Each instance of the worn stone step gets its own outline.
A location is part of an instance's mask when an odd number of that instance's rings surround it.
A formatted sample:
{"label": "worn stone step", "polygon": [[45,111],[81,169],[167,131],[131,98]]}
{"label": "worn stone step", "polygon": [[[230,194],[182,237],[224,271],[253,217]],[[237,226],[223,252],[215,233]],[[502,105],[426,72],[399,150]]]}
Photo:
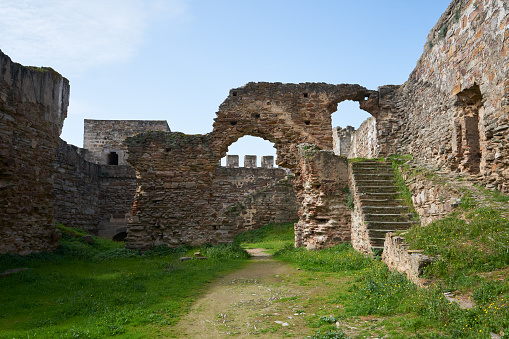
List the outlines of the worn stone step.
{"label": "worn stone step", "polygon": [[393,171],[392,167],[388,167],[382,166],[378,167],[370,166],[368,167],[361,167],[353,168],[352,171],[355,174],[365,174],[384,173],[393,173]]}
{"label": "worn stone step", "polygon": [[412,221],[412,214],[410,213],[398,213],[394,214],[364,214],[364,219],[366,222],[371,221],[382,221],[395,222]]}
{"label": "worn stone step", "polygon": [[384,229],[401,230],[405,230],[416,224],[415,222],[411,221],[398,222],[380,221],[367,221],[366,224],[368,230],[373,229]]}
{"label": "worn stone step", "polygon": [[393,197],[385,198],[369,197],[365,197],[367,198],[361,198],[361,204],[362,208],[367,207],[385,207],[383,206],[390,207],[401,207],[404,203],[403,199],[397,199]]}
{"label": "worn stone step", "polygon": [[371,238],[370,236],[370,244],[372,249],[375,248],[379,248],[383,249],[383,246],[385,242],[385,237],[381,238]]}
{"label": "worn stone step", "polygon": [[353,175],[356,182],[360,180],[383,179],[390,179],[394,180],[394,174],[392,173],[380,173],[376,172],[374,173],[354,173]]}
{"label": "worn stone step", "polygon": [[385,235],[388,233],[394,233],[398,231],[396,230],[377,229],[371,229],[367,231],[370,238],[385,238]]}
{"label": "worn stone step", "polygon": [[358,192],[362,194],[363,193],[394,193],[398,192],[398,186],[376,186],[372,185],[374,186],[356,186],[357,193]]}
{"label": "worn stone step", "polygon": [[355,184],[356,182],[356,186],[394,186],[395,180],[387,179],[365,179],[357,180],[356,178]]}
{"label": "worn stone step", "polygon": [[352,166],[355,167],[361,167],[371,165],[379,165],[392,166],[392,164],[391,162],[381,161],[363,161],[361,162],[352,162]]}
{"label": "worn stone step", "polygon": [[396,199],[399,197],[400,193],[398,192],[362,192],[358,194],[361,201],[367,200],[371,200]]}
{"label": "worn stone step", "polygon": [[374,206],[362,205],[362,210],[364,214],[396,214],[401,213],[406,214],[411,212],[410,208],[407,206],[388,206],[378,205]]}

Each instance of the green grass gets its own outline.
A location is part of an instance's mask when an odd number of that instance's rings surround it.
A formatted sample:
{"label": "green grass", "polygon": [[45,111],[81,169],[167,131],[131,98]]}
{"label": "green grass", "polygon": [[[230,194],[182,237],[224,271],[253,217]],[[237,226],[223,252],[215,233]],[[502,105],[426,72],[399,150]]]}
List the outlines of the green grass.
{"label": "green grass", "polygon": [[144,338],[170,335],[171,326],[175,324],[212,280],[220,274],[242,266],[249,255],[237,245],[208,246],[200,249],[203,255],[210,256],[208,260],[179,261],[179,256],[190,255],[197,249],[183,247],[175,249],[161,246],[143,254],[123,248],[123,244],[97,238],[93,245],[85,244],[81,238],[64,232],[61,248],[51,254],[45,253],[26,256],[0,255],[0,272],[6,269],[25,267],[29,270],[0,278],[0,338],[100,338],[114,336],[121,338]]}
{"label": "green grass", "polygon": [[293,245],[295,240],[294,229],[294,223],[286,223],[284,224],[268,224],[258,229],[245,232],[240,234],[235,237],[235,243],[240,244],[244,248],[263,248],[267,249],[269,253],[273,254],[278,250],[290,245]]}

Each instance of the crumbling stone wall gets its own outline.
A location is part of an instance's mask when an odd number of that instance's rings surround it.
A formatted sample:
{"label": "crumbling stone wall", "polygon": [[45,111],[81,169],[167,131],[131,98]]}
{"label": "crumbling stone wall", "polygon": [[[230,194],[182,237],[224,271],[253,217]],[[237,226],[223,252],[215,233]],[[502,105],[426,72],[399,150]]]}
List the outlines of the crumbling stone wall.
{"label": "crumbling stone wall", "polygon": [[[177,245],[184,243],[224,242],[231,241],[231,226],[217,224],[218,214],[224,207],[211,191],[215,168],[220,159],[225,156],[229,146],[239,138],[245,135],[259,136],[274,143],[278,156],[278,165],[290,169],[299,178],[301,167],[296,146],[301,143],[313,143],[327,150],[332,150],[331,115],[337,108],[337,104],[344,100],[358,101],[361,108],[376,115],[378,111],[378,93],[356,85],[336,85],[307,83],[302,84],[260,83],[251,83],[231,91],[227,99],[221,104],[211,134],[190,136],[179,133],[165,133],[147,132],[127,139],[129,160],[136,170],[138,179],[138,189],[135,200],[133,221],[129,224],[126,242],[130,248],[146,248],[160,244]],[[299,244],[304,246],[308,240],[313,242],[312,247],[327,246],[331,244],[330,239],[347,239],[346,235],[339,236],[331,234],[331,236],[313,240],[314,236],[304,236]],[[321,220],[309,221],[316,217],[308,212],[308,217],[300,222],[301,229],[306,221],[313,226],[328,223]],[[334,216],[330,224],[347,222],[334,214],[331,208],[326,217]],[[325,176],[321,176],[325,187],[333,186]],[[312,230],[309,235],[319,233],[323,231]]]}
{"label": "crumbling stone wall", "polygon": [[384,120],[381,115],[385,110],[395,120],[401,121],[393,126],[393,152],[410,153],[419,160],[432,166],[476,174],[480,173],[487,184],[502,190],[508,190],[509,168],[506,163],[509,152],[506,139],[509,128],[509,83],[507,76],[509,69],[509,5],[506,1],[466,0],[454,0],[428,36],[424,52],[407,82],[401,86],[392,88],[389,100],[383,100],[384,96],[380,90],[380,113],[377,119]]}
{"label": "crumbling stone wall", "polygon": [[222,156],[226,155],[227,147],[245,135],[257,136],[273,142],[277,151],[277,165],[297,171],[298,165],[296,145],[303,143],[315,144],[323,149],[331,150],[333,147],[331,114],[337,110],[338,103],[347,100],[358,101],[361,108],[374,115],[378,115],[378,92],[369,90],[357,85],[342,84],[335,85],[320,83],[287,84],[277,83],[249,83],[242,87],[230,90],[230,94],[221,105],[214,122],[212,136],[212,148]]}
{"label": "crumbling stone wall", "polygon": [[331,151],[321,150],[314,145],[302,144],[298,146],[299,154],[300,175],[296,179],[296,190],[300,205],[299,214],[299,220],[295,225],[295,247],[304,246],[309,249],[322,249],[343,242],[348,242],[351,238],[351,213],[348,209],[346,203],[349,190],[349,175],[348,160],[344,157],[337,156]]}
{"label": "crumbling stone wall", "polygon": [[348,157],[350,152],[352,137],[355,132],[355,128],[351,126],[344,127],[346,128],[337,127],[333,128],[332,132],[333,140],[333,150],[336,155]]}
{"label": "crumbling stone wall", "polygon": [[[138,184],[133,211],[133,219],[128,226],[126,243],[129,248],[147,249],[162,244],[177,246],[184,244],[197,245],[207,243],[231,242],[235,233],[235,219],[228,215],[227,207],[244,196],[258,191],[261,187],[272,184],[280,178],[284,178],[286,173],[283,169],[217,168],[219,157],[211,148],[211,135],[186,135],[181,133],[149,132],[126,139],[129,146],[129,160],[136,169]],[[259,203],[253,202],[249,210],[270,215],[276,206],[261,208]],[[243,217],[251,224],[260,219]]]}
{"label": "crumbling stone wall", "polygon": [[269,223],[284,223],[293,222],[298,219],[298,205],[294,188],[292,176],[285,176],[285,177],[242,197],[239,200],[223,209],[220,214],[221,222],[223,229],[229,227],[233,235],[246,231],[258,228]]}
{"label": "crumbling stone wall", "polygon": [[123,142],[126,138],[136,134],[148,131],[162,131],[171,132],[166,120],[98,120],[84,119],[84,148],[90,151],[86,155],[86,160],[95,163],[106,165],[126,165],[126,153],[127,147]]}
{"label": "crumbling stone wall", "polygon": [[55,171],[53,178],[53,187],[55,194],[55,220],[67,226],[82,229],[92,234],[110,237],[114,236],[119,228],[126,227],[126,214],[130,214],[136,190],[136,179],[134,169],[126,165],[122,166],[100,165],[86,161],[84,156],[88,151],[66,143],[62,139],[53,164]]}
{"label": "crumbling stone wall", "polygon": [[348,158],[377,158],[380,154],[379,149],[379,145],[377,137],[377,130],[376,121],[374,117],[370,117],[362,123],[360,127],[352,134],[351,139],[351,143],[349,151]]}
{"label": "crumbling stone wall", "polygon": [[58,244],[59,235],[53,223],[54,209],[54,199],[52,178],[53,170],[52,162],[59,143],[59,136],[67,111],[70,87],[68,80],[50,68],[26,67],[14,62],[0,51],[0,240],[0,253],[9,252],[23,254],[54,249]]}

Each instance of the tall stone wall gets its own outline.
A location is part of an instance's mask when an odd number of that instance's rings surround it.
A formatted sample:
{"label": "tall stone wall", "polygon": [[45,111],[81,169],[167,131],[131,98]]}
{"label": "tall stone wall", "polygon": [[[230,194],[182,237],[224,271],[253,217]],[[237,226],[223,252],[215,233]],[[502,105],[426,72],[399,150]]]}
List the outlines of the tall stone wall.
{"label": "tall stone wall", "polygon": [[84,119],[84,148],[90,151],[85,155],[88,161],[104,165],[126,165],[126,153],[127,147],[123,142],[126,138],[136,134],[148,131],[163,131],[170,132],[170,129],[166,121],[156,120],[98,120]]}
{"label": "tall stone wall", "polygon": [[[509,168],[507,162],[509,151],[507,136],[509,132],[509,83],[507,76],[509,69],[509,5],[508,1],[466,0],[454,0],[428,36],[424,51],[408,81],[399,88],[393,88],[385,109],[393,117],[400,117],[400,122],[393,132],[394,151],[400,153],[412,153],[419,161],[435,166],[481,175],[488,184],[503,190],[508,190]],[[380,107],[384,104],[382,92],[380,90]]]}
{"label": "tall stone wall", "polygon": [[53,178],[53,187],[55,194],[55,220],[67,226],[82,229],[92,234],[110,237],[114,236],[119,228],[125,228],[127,223],[126,216],[130,214],[136,190],[136,179],[134,169],[130,166],[121,166],[99,165],[85,160],[88,151],[66,143],[62,139],[53,164],[55,171]]}
{"label": "tall stone wall", "polygon": [[54,211],[54,199],[52,178],[53,170],[52,162],[59,143],[59,136],[67,111],[70,89],[68,80],[50,68],[26,67],[14,62],[0,51],[0,240],[0,253],[9,252],[23,254],[54,249],[58,244],[59,235],[53,223]]}

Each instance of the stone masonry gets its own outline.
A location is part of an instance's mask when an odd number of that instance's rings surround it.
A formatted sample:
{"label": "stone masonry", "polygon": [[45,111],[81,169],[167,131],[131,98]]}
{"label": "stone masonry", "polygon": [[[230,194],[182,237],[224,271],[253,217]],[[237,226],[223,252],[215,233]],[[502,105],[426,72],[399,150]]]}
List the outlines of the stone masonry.
{"label": "stone masonry", "polygon": [[123,142],[126,138],[134,135],[140,133],[153,130],[170,132],[170,129],[166,121],[152,120],[96,120],[84,119],[84,148],[90,151],[85,154],[87,161],[104,165],[127,165],[126,159],[127,157],[126,153],[127,147]]}
{"label": "stone masonry", "polygon": [[14,62],[0,51],[0,253],[10,252],[24,254],[34,252],[52,250],[58,246],[58,240],[60,236],[53,223],[55,200],[52,179],[53,170],[52,161],[59,143],[59,137],[67,111],[70,87],[68,80],[50,68],[26,67]]}
{"label": "stone masonry", "polygon": [[[378,93],[356,85],[256,83],[250,83],[240,88],[233,89],[220,107],[211,133],[204,135],[187,135],[180,133],[146,132],[127,139],[129,156],[128,160],[136,170],[138,178],[138,188],[133,209],[134,217],[128,227],[126,243],[133,248],[147,248],[161,244],[176,246],[184,243],[225,242],[232,241],[231,225],[217,224],[218,214],[222,207],[212,191],[216,164],[224,157],[229,146],[244,135],[259,136],[274,143],[278,156],[278,165],[290,169],[296,176],[297,187],[303,187],[299,177],[302,168],[296,146],[302,143],[315,144],[327,150],[332,150],[331,115],[337,108],[337,104],[344,100],[354,100],[360,102],[360,107],[376,115],[378,111]],[[303,228],[305,222],[312,226],[327,224],[329,229],[340,224],[348,227],[348,216],[340,216],[333,205],[337,203],[330,199],[331,205],[322,208],[328,211],[324,217],[301,211],[300,215],[307,213],[306,221],[301,220],[299,228]],[[344,228],[338,234],[320,229],[303,238],[312,247],[330,246],[333,239],[349,240]],[[324,181],[324,189],[330,186],[335,189],[336,178],[327,179],[322,174],[319,179]],[[227,158],[227,166],[238,167],[238,159]],[[300,205],[306,198],[306,193],[296,191]],[[345,166],[344,176],[348,173]],[[314,173],[320,169],[313,168]],[[346,178],[344,184],[349,185]]]}

